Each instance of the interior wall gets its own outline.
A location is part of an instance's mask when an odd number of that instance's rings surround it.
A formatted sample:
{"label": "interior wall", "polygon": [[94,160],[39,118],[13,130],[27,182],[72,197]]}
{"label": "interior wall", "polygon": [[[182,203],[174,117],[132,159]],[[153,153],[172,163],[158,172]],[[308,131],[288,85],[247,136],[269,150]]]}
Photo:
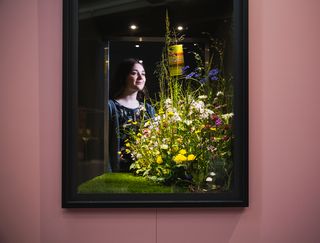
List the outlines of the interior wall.
{"label": "interior wall", "polygon": [[25,242],[29,243],[100,242],[165,243],[214,242],[223,243],[318,242],[320,235],[318,228],[320,221],[319,213],[320,197],[318,186],[318,172],[320,168],[319,143],[320,131],[319,96],[320,84],[318,75],[320,50],[319,8],[320,2],[316,0],[249,0],[249,69],[249,111],[250,207],[245,209],[227,208],[131,209],[61,209],[61,182],[62,74],[62,2],[54,0],[2,0],[0,4],[0,83],[0,126],[0,159],[1,163],[0,176],[0,242],[9,243]]}

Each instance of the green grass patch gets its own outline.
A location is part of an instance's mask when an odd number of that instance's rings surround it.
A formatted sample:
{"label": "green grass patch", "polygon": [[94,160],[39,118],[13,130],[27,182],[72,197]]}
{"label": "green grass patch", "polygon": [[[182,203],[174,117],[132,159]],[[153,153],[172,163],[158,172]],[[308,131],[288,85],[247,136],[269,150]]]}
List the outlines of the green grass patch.
{"label": "green grass patch", "polygon": [[184,192],[187,190],[181,187],[169,186],[165,186],[149,180],[145,178],[140,176],[136,176],[130,173],[107,173],[96,177],[88,181],[81,184],[78,188],[78,193],[163,193]]}

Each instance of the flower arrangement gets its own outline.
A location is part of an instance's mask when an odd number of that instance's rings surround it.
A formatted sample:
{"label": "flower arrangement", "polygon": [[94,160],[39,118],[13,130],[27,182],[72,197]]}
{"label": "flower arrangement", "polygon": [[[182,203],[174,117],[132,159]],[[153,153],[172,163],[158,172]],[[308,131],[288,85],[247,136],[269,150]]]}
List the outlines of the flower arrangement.
{"label": "flower arrangement", "polygon": [[221,70],[215,67],[211,63],[205,67],[200,56],[196,53],[197,66],[194,70],[187,66],[183,67],[183,74],[179,76],[171,76],[168,63],[168,47],[177,42],[177,38],[173,35],[169,28],[169,21],[167,16],[166,27],[166,41],[163,55],[158,70],[160,85],[159,101],[152,103],[156,110],[156,115],[153,119],[143,120],[139,123],[128,122],[128,126],[133,126],[124,152],[131,154],[134,161],[130,167],[134,174],[145,177],[164,184],[181,186],[197,192],[222,190],[230,190],[232,174],[232,119],[233,115],[232,110],[231,86],[224,77]]}

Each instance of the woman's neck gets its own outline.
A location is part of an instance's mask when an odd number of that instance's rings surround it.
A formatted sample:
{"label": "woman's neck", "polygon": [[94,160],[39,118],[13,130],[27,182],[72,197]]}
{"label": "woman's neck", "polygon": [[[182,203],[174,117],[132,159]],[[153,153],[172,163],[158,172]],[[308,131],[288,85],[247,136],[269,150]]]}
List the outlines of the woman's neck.
{"label": "woman's neck", "polygon": [[120,96],[116,99],[117,102],[126,107],[131,108],[137,108],[139,105],[139,101],[137,99],[137,93],[139,92],[133,92],[135,93],[128,94],[124,94]]}

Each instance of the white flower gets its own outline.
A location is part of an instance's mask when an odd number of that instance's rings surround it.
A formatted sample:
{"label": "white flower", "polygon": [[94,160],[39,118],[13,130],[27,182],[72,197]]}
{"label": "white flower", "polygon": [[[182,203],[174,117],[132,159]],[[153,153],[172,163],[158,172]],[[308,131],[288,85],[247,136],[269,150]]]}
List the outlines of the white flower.
{"label": "white flower", "polygon": [[213,172],[210,172],[209,174],[210,176],[214,176],[217,175]]}
{"label": "white flower", "polygon": [[168,149],[168,145],[167,144],[163,144],[159,147],[162,149],[167,150]]}
{"label": "white flower", "polygon": [[165,103],[165,107],[168,108],[170,108],[172,104],[172,100],[169,98],[167,98],[164,103]]}
{"label": "white flower", "polygon": [[192,108],[199,110],[203,109],[204,107],[204,102],[202,101],[192,101],[191,106],[192,104]]}
{"label": "white flower", "polygon": [[161,116],[157,115],[159,116],[154,117],[154,121],[156,121],[156,122],[161,120]]}
{"label": "white flower", "polygon": [[146,111],[146,109],[144,105],[140,105],[139,107],[140,111]]}
{"label": "white flower", "polygon": [[207,99],[207,96],[205,95],[201,95],[197,97],[200,99]]}
{"label": "white flower", "polygon": [[225,94],[221,91],[218,91],[216,95],[217,96],[223,96]]}
{"label": "white flower", "polygon": [[184,120],[184,123],[187,125],[191,125],[192,124],[192,120]]}
{"label": "white flower", "polygon": [[207,177],[206,180],[206,182],[212,182],[214,180],[210,177]]}
{"label": "white flower", "polygon": [[234,116],[234,114],[232,113],[229,113],[225,114],[221,115],[221,116],[223,119],[228,120]]}

